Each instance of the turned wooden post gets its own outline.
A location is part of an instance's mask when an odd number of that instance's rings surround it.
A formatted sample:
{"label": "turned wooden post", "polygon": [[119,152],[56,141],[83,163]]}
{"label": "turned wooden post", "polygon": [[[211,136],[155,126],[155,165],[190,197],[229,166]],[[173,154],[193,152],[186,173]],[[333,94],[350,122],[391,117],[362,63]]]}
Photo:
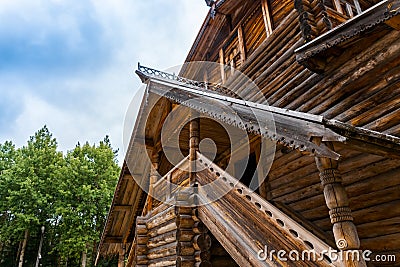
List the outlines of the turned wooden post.
{"label": "turned wooden post", "polygon": [[[348,196],[342,183],[342,179],[338,167],[338,161],[329,158],[321,157],[316,157],[316,163],[320,173],[320,179],[323,186],[326,204],[329,209],[330,220],[333,225],[333,232],[336,244],[339,250],[344,251],[359,250],[360,246],[360,242],[355,224],[353,222],[353,218],[349,204]],[[347,261],[345,256],[343,264],[345,266],[367,266],[360,256],[360,261],[349,259]],[[323,146],[327,146],[329,149],[334,150],[333,144],[330,142],[326,142],[319,145]]]}
{"label": "turned wooden post", "polygon": [[189,147],[189,155],[190,165],[189,169],[190,185],[193,186],[195,182],[196,176],[196,164],[195,162],[196,158],[196,154],[199,149],[200,135],[200,119],[196,118],[197,114],[196,112],[192,111],[192,117],[194,117],[195,118],[190,121],[190,126]]}

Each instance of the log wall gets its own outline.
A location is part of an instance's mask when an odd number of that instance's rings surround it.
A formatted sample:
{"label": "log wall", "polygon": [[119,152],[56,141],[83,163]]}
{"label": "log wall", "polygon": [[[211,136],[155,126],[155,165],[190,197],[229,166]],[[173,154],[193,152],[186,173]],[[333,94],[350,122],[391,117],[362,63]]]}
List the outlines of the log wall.
{"label": "log wall", "polygon": [[[273,33],[260,43],[246,55],[246,59],[239,69],[255,81],[270,105],[324,116],[329,119],[336,119],[343,122],[400,137],[400,66],[400,32],[385,25],[378,35],[363,38],[358,42],[350,44],[336,55],[347,59],[338,66],[322,74],[315,74],[297,62],[294,50],[304,44],[299,25],[298,15],[293,5],[294,1],[286,0],[282,1],[272,0],[270,4],[274,29]],[[335,148],[342,156],[339,165],[339,169],[343,177],[343,183],[349,196],[350,204],[359,233],[362,249],[370,249],[377,253],[400,253],[400,229],[399,225],[400,211],[400,161],[359,152],[355,149],[339,145]],[[324,202],[323,191],[314,159],[295,151],[278,152],[275,156],[275,161],[269,174],[269,185],[272,201],[285,205],[323,231],[333,240],[327,207]],[[245,27],[244,36],[250,36],[255,34]],[[264,99],[251,99],[263,103]],[[248,97],[253,94],[249,90]]]}

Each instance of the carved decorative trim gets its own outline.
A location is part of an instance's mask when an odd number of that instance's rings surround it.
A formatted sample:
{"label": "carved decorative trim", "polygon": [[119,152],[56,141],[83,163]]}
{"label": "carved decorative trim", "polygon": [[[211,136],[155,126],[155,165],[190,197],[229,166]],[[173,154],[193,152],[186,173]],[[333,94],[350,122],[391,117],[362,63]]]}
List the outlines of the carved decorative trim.
{"label": "carved decorative trim", "polygon": [[400,1],[392,0],[391,1],[385,0],[369,9],[360,15],[349,20],[345,23],[331,30],[318,38],[299,48],[295,52],[297,61],[301,63],[310,58],[330,48],[346,41],[378,25],[383,23],[400,14]]}
{"label": "carved decorative trim", "polygon": [[320,172],[320,179],[323,186],[334,183],[341,183],[342,181],[341,175],[337,169],[326,169]]}
{"label": "carved decorative trim", "polygon": [[320,0],[316,1],[304,0],[295,0],[295,7],[299,13],[299,17],[300,27],[303,39],[308,42],[314,39],[332,28],[332,25],[328,17],[325,6],[324,1]]}
{"label": "carved decorative trim", "polygon": [[331,223],[334,224],[338,222],[349,221],[353,221],[353,218],[351,213],[351,209],[348,207],[337,207],[339,208],[334,208],[329,211],[330,219],[331,219]]}

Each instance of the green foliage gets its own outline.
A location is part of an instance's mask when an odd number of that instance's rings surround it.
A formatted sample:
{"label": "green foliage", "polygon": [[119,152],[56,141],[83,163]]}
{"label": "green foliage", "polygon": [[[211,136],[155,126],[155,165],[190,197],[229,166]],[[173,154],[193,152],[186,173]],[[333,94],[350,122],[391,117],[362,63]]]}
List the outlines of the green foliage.
{"label": "green foliage", "polygon": [[9,240],[12,237],[22,237],[25,229],[35,232],[43,225],[47,224],[52,215],[52,211],[55,200],[53,192],[55,184],[51,182],[55,180],[59,169],[63,163],[63,156],[61,152],[57,152],[57,142],[45,126],[31,137],[27,145],[16,151],[15,158],[15,163],[4,174],[4,180],[8,190],[4,200],[6,211],[11,214],[12,218],[10,222],[12,225],[8,231],[4,231],[5,235]]}
{"label": "green foliage", "polygon": [[107,138],[97,146],[86,143],[82,146],[78,144],[75,149],[67,153],[65,160],[65,164],[62,171],[63,175],[60,180],[58,188],[59,200],[57,203],[56,213],[61,219],[60,225],[62,232],[58,248],[61,254],[65,257],[78,257],[86,248],[95,246],[99,240],[101,232],[105,222],[106,217],[116,182],[116,178],[119,172],[119,168],[114,160],[115,155]]}
{"label": "green foliage", "polygon": [[[78,145],[64,156],[61,152],[57,151],[57,142],[45,125],[30,138],[26,146],[17,149],[10,141],[0,145],[0,248],[0,260],[5,246],[15,250],[22,239],[26,229],[30,231],[31,240],[39,241],[41,226],[45,226],[46,230],[44,246],[51,257],[64,260],[75,259],[73,265],[78,264],[80,256],[84,250],[91,256],[97,246],[105,221],[119,172],[119,168],[116,162],[116,152],[112,149],[108,136],[96,146],[86,143],[82,146]],[[29,259],[28,262],[33,262],[37,259]]]}

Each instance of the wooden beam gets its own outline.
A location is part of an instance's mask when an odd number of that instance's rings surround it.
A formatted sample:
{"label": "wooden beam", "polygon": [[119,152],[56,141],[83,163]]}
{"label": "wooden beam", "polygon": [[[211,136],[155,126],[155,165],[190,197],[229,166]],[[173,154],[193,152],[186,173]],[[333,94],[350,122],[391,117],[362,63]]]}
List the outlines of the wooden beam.
{"label": "wooden beam", "polygon": [[159,173],[158,175],[160,156],[159,158],[159,154],[156,149],[152,149],[151,154],[152,154],[151,159],[152,164],[150,172],[149,190],[146,201],[145,206],[143,210],[142,216],[144,216],[152,210],[154,206],[158,204],[158,200],[157,202],[153,197],[154,191],[154,186],[157,182],[159,179]]}
{"label": "wooden beam", "polygon": [[138,206],[143,194],[143,192],[139,185],[135,184],[132,195],[133,194],[137,195],[136,196],[135,200],[131,208],[128,219],[127,223],[123,226],[123,229],[122,233],[124,234],[123,239],[125,242],[126,243],[130,235],[136,216],[135,211],[137,211]]}
{"label": "wooden beam", "polygon": [[340,0],[334,0],[333,2],[336,10],[341,14],[344,14],[343,10],[341,6]]}
{"label": "wooden beam", "polygon": [[224,52],[222,48],[221,48],[219,52],[219,58],[220,68],[221,76],[221,80],[223,84],[226,82],[225,65],[224,56]]}
{"label": "wooden beam", "polygon": [[357,15],[362,13],[362,10],[360,4],[358,0],[353,0],[355,8],[356,8],[357,14]]}
{"label": "wooden beam", "polygon": [[238,44],[240,53],[240,57],[243,64],[244,63],[246,59],[246,53],[244,37],[243,31],[243,27],[240,25],[238,28]]}
{"label": "wooden beam", "polygon": [[195,111],[192,110],[192,119],[190,122],[190,126],[189,147],[189,158],[190,162],[189,169],[190,185],[193,185],[195,181],[196,175],[196,166],[195,168],[196,155],[199,150],[200,136],[200,119],[198,118],[199,114]]}
{"label": "wooden beam", "polygon": [[130,211],[131,207],[131,205],[114,205],[113,210],[116,211]]}
{"label": "wooden beam", "polygon": [[122,243],[123,239],[122,236],[106,236],[104,239],[104,243],[113,244],[111,243],[117,244]]}
{"label": "wooden beam", "polygon": [[392,18],[387,21],[386,22],[387,26],[388,25],[394,29],[399,31],[400,29],[400,16],[396,16]]}

